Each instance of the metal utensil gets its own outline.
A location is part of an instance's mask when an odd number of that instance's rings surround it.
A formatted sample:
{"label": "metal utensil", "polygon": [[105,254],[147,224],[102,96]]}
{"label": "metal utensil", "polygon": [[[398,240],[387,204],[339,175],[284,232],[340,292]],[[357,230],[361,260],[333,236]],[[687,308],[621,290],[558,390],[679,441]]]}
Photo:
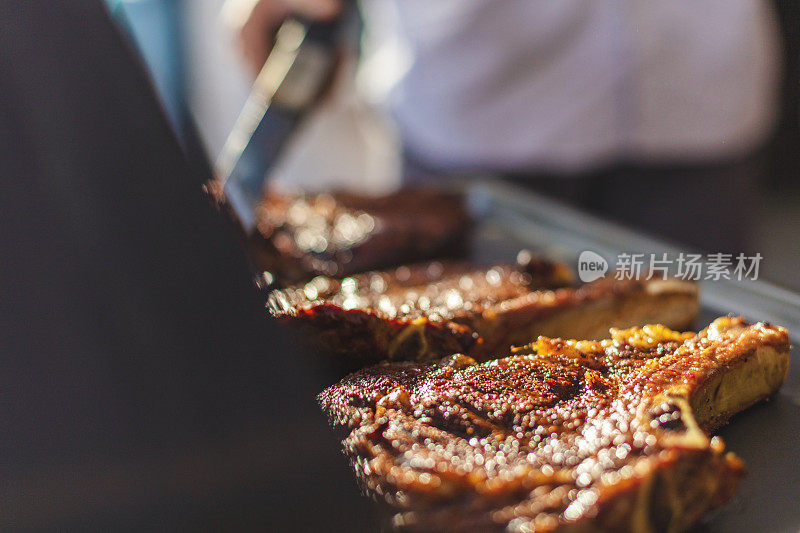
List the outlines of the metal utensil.
{"label": "metal utensil", "polygon": [[277,33],[275,45],[255,81],[250,94],[217,160],[216,169],[217,178],[221,180],[231,208],[246,232],[250,233],[255,225],[255,209],[261,197],[265,183],[285,144],[309,110],[313,107],[331,78],[335,65],[342,18],[332,21],[311,23],[294,17],[283,23]]}

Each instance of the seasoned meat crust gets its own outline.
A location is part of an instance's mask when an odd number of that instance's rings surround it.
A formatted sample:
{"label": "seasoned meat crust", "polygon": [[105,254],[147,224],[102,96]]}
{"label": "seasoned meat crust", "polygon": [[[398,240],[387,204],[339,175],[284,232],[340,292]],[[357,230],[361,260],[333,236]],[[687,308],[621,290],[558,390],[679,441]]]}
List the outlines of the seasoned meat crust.
{"label": "seasoned meat crust", "polygon": [[454,353],[464,353],[482,361],[490,355],[501,354],[514,344],[522,344],[539,335],[585,338],[591,339],[603,336],[610,327],[629,327],[657,321],[676,328],[688,327],[697,314],[697,290],[691,283],[672,280],[620,281],[604,279],[579,287],[572,287],[570,270],[563,265],[530,256],[518,265],[501,264],[482,267],[467,263],[432,263],[400,267],[395,270],[354,275],[343,280],[319,277],[304,285],[273,292],[269,298],[268,308],[273,316],[300,329],[318,352],[329,354],[348,371],[384,360],[435,360]]}
{"label": "seasoned meat crust", "polygon": [[257,268],[271,272],[278,280],[289,283],[307,280],[317,275],[338,277],[399,264],[434,259],[457,258],[464,255],[467,247],[467,237],[471,224],[462,195],[433,189],[407,188],[385,196],[367,196],[344,192],[320,194],[290,194],[268,193],[257,210],[257,232],[247,240]]}
{"label": "seasoned meat crust", "polygon": [[[333,422],[351,429],[343,445],[366,492],[394,507],[393,528],[410,530],[601,531],[682,531],[732,496],[744,469],[718,438],[709,439],[701,429],[720,425],[732,414],[777,391],[788,371],[788,334],[783,328],[726,317],[718,319],[700,333],[679,333],[660,326],[612,331],[610,339],[596,342],[540,338],[505,358],[480,364],[465,356],[453,356],[434,363],[394,362],[363,369],[324,391],[318,400]],[[725,385],[740,382],[743,375],[754,384],[749,389]],[[728,387],[734,397],[716,398]]]}
{"label": "seasoned meat crust", "polygon": [[400,267],[392,271],[361,274],[342,279],[318,277],[305,285],[271,292],[268,301],[268,308],[272,315],[300,330],[316,351],[331,354],[338,367],[350,371],[384,360],[434,360],[453,353],[474,353],[483,342],[475,328],[474,322],[485,311],[490,311],[497,304],[527,295],[533,290],[563,286],[571,281],[571,274],[563,265],[536,258],[519,265],[497,265],[481,268],[469,263],[437,262]]}

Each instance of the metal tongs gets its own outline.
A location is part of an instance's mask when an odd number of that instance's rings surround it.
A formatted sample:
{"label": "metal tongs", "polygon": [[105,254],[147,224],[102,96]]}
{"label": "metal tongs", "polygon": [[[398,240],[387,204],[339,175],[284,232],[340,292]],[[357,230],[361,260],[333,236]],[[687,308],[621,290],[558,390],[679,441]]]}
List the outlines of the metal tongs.
{"label": "metal tongs", "polygon": [[255,209],[261,198],[265,184],[284,146],[304,117],[315,105],[330,82],[335,68],[346,14],[334,20],[322,22],[310,22],[297,18],[289,18],[278,30],[274,46],[254,83],[250,94],[218,158],[216,165],[216,176],[221,182],[230,207],[247,234],[251,233],[256,223]]}

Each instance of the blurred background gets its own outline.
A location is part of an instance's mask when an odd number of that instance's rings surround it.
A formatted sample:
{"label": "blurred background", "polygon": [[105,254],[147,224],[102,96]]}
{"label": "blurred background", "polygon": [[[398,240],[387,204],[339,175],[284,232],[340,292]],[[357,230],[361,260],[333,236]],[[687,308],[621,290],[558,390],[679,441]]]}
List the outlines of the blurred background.
{"label": "blurred background", "polygon": [[[660,14],[645,16],[630,8],[615,22],[599,7],[586,34],[626,30],[625,24],[654,34],[651,42],[614,44],[607,69],[624,68],[633,50],[654,56],[655,68],[670,72],[665,53],[693,61],[694,75],[672,66],[676,75],[695,76],[694,83],[706,93],[693,104],[711,108],[700,120],[723,122],[717,129],[735,132],[727,139],[690,131],[671,144],[669,128],[661,132],[645,121],[667,122],[689,103],[674,100],[679,93],[649,91],[636,102],[642,119],[621,118],[625,127],[638,126],[642,146],[611,148],[611,156],[566,156],[554,162],[541,155],[528,165],[548,177],[553,173],[560,188],[564,166],[573,175],[570,165],[586,165],[611,175],[607,187],[626,186],[625,171],[637,177],[641,170],[619,169],[627,151],[664,158],[669,164],[645,169],[649,180],[670,182],[681,188],[674,175],[694,171],[693,162],[709,154],[744,170],[742,180],[756,182],[735,185],[740,179],[725,169],[721,172],[732,185],[683,191],[686,213],[697,213],[708,195],[748,215],[743,218],[720,219],[717,225],[729,227],[712,237],[722,252],[727,232],[737,233],[733,247],[764,254],[763,275],[777,284],[799,288],[800,247],[794,238],[800,226],[800,152],[797,148],[800,141],[800,48],[800,11],[794,2],[778,1],[753,3],[716,24],[750,34],[760,45],[724,36],[697,40],[696,34],[724,32],[703,19],[718,10],[728,9],[712,2],[661,15],[665,19],[692,15],[703,29],[682,32],[693,43],[670,51],[670,38],[680,38],[673,28],[653,22]],[[473,69],[469,54],[496,54],[495,49],[481,51],[502,19],[485,21],[485,31],[469,30],[471,37],[445,35],[438,44],[423,24],[438,24],[435,13],[426,20],[414,20],[413,12],[424,8],[412,4],[398,12],[388,0],[363,3],[365,26],[358,51],[352,50],[340,73],[333,93],[306,124],[274,173],[274,182],[310,190],[349,188],[378,193],[397,187],[410,160],[423,174],[465,170],[490,174],[507,173],[526,184],[531,176],[490,160],[474,160],[455,155],[467,163],[454,165],[438,156],[425,160],[425,146],[439,154],[471,148],[469,136],[447,143],[447,132],[475,128],[473,117],[445,125],[438,139],[435,124],[452,118],[424,107],[440,105],[463,81],[460,69]],[[127,25],[147,64],[177,133],[198,153],[218,154],[245,100],[255,73],[244,62],[231,14],[225,15],[224,0],[126,0],[111,2],[116,13]],[[543,130],[557,143],[563,134],[580,138],[575,127],[591,132],[603,119],[574,127],[556,113],[531,111],[531,118],[540,121],[525,129],[513,124],[506,131],[536,137]],[[639,227],[680,243],[693,232],[690,224],[675,228]],[[641,218],[669,217],[668,211],[617,217],[624,223],[640,226]],[[557,68],[586,68],[593,56],[580,55]],[[599,98],[596,104],[577,104],[588,114],[617,105]],[[648,74],[639,83],[681,84],[681,80],[667,80]],[[488,106],[469,95],[451,115],[468,106]],[[551,15],[544,24],[557,24],[571,16],[569,12]],[[491,133],[506,145],[520,144],[499,130]],[[412,55],[424,73],[407,72]],[[613,206],[601,213],[612,217],[626,206]],[[558,152],[545,140],[539,143],[543,153]],[[687,203],[686,194],[704,198],[697,206]],[[536,64],[537,59],[515,58],[522,66]],[[714,247],[699,239],[688,244],[707,249]],[[507,98],[508,91],[493,91],[492,98]],[[624,89],[614,89],[613,99],[625,98]],[[549,97],[553,91],[544,86],[536,89]],[[444,70],[443,64],[457,61],[455,69]],[[515,160],[512,147],[504,160]],[[651,48],[662,46],[665,51],[653,54]],[[524,74],[516,73],[509,80],[524,79]],[[556,77],[547,83],[570,83]],[[505,110],[485,111],[502,117]],[[592,46],[603,46],[602,34]],[[695,226],[714,225],[696,219]],[[425,55],[443,56],[425,62]],[[441,16],[450,16],[445,4]],[[527,168],[525,159],[515,166]],[[397,82],[404,75],[411,81]],[[427,88],[425,78],[434,80]]]}

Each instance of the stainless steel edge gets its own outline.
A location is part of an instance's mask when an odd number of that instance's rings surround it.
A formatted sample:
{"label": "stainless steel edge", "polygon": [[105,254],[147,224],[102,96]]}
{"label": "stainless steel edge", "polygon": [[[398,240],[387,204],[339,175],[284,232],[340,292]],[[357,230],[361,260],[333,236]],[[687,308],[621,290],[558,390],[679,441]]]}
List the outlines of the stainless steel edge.
{"label": "stainless steel edge", "polygon": [[[667,253],[671,255],[695,251],[651,237],[498,179],[478,179],[467,182],[466,186],[471,202],[483,215],[503,221],[503,225],[520,241],[565,261],[574,262],[581,251],[592,250],[611,262],[621,253]],[[736,281],[723,279],[716,281],[701,281],[701,304],[721,314],[741,314],[750,320],[770,322],[787,327],[796,342],[800,337],[800,295],[763,280]]]}

